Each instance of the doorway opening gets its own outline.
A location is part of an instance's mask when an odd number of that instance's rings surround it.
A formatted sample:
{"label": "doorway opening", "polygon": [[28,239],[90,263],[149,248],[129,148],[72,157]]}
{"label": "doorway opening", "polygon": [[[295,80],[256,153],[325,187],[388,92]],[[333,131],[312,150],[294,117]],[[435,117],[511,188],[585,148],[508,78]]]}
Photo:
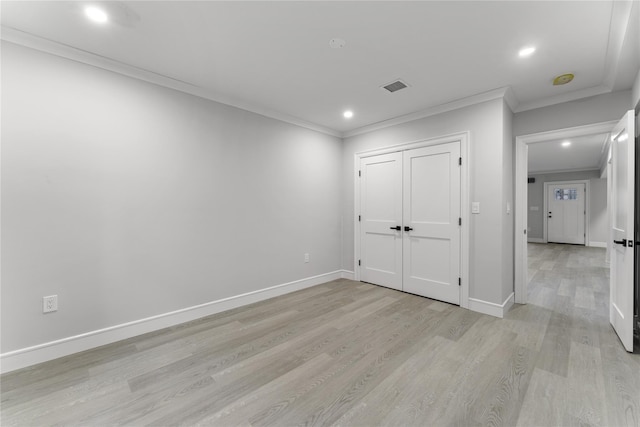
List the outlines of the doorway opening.
{"label": "doorway opening", "polygon": [[[527,286],[529,282],[528,265],[528,243],[547,243],[548,236],[547,223],[549,211],[544,200],[544,182],[565,181],[588,181],[597,179],[606,178],[608,144],[609,139],[603,137],[610,134],[617,122],[607,122],[516,137],[516,179],[515,198],[516,202],[515,265],[515,303],[525,304],[527,300]],[[558,155],[557,146],[570,141],[574,147],[580,142],[574,144],[572,140],[589,141],[590,145],[595,145],[600,137],[598,167],[578,167],[560,163],[562,156]],[[597,225],[598,233],[596,239],[591,232],[591,215],[585,219],[585,246],[607,247],[608,233],[603,231],[603,220],[605,229],[609,226],[605,210],[604,219],[600,217]],[[529,185],[539,189],[539,194],[532,195],[530,204]],[[606,207],[608,190],[604,187],[604,201],[600,200]],[[530,150],[534,156],[530,167],[529,156]],[[586,208],[585,212],[590,213],[590,209]],[[546,170],[541,166],[546,164]],[[530,185],[531,177],[534,181]],[[538,150],[540,155],[536,156]]]}

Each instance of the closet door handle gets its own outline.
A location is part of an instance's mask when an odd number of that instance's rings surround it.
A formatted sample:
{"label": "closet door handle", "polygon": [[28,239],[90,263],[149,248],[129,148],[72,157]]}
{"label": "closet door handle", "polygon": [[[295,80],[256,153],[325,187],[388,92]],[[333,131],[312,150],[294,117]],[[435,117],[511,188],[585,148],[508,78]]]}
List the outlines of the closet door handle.
{"label": "closet door handle", "polygon": [[627,239],[624,239],[620,240],[614,240],[612,241],[616,244],[620,244],[626,247],[627,245]]}
{"label": "closet door handle", "polygon": [[404,229],[405,232],[411,231],[414,229],[408,226],[405,226]]}
{"label": "closet door handle", "polygon": [[394,227],[390,227],[390,229],[394,230],[399,231],[401,230],[401,226],[396,226]]}

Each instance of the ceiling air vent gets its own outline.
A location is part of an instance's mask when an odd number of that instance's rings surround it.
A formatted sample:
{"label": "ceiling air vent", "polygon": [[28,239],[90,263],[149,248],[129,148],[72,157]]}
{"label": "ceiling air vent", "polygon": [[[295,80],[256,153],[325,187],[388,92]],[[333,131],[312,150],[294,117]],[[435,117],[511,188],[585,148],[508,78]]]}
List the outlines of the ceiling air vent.
{"label": "ceiling air vent", "polygon": [[382,86],[382,88],[392,93],[408,87],[408,85],[404,82],[400,80],[396,80],[396,81],[390,83],[386,85]]}

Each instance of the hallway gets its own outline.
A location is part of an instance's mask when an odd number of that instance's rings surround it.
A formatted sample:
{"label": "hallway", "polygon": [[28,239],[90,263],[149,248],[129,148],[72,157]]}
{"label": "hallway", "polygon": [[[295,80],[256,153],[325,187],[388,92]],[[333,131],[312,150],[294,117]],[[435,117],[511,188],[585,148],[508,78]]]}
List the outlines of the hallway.
{"label": "hallway", "polygon": [[[535,313],[546,326],[541,339],[538,360],[528,388],[519,421],[520,425],[572,425],[580,422],[592,425],[638,425],[640,421],[640,355],[627,353],[609,323],[609,269],[605,261],[605,249],[573,245],[529,243],[528,248],[528,305],[531,316]],[[510,313],[510,318],[526,306],[519,306]]]}

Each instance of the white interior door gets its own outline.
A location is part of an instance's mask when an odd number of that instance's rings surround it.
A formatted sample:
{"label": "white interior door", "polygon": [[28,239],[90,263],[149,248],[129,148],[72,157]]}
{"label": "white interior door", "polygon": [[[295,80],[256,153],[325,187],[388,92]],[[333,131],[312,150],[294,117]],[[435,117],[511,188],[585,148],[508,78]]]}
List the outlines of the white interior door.
{"label": "white interior door", "polygon": [[634,255],[634,221],[635,217],[634,198],[635,159],[634,154],[634,118],[633,111],[629,111],[616,126],[612,132],[612,141],[611,145],[612,155],[611,165],[612,169],[611,219],[612,225],[613,246],[611,251],[610,298],[610,321],[627,351],[633,352],[633,335],[634,267],[633,263]]}
{"label": "white interior door", "polygon": [[547,198],[547,241],[557,243],[585,244],[586,188],[585,184],[581,183],[553,183],[548,185]]}
{"label": "white interior door", "polygon": [[404,180],[403,201],[403,287],[404,291],[460,305],[460,288],[459,284],[460,270],[460,167],[458,161],[460,154],[460,145],[456,142],[405,151],[403,167]]}
{"label": "white interior door", "polygon": [[361,251],[360,280],[367,282],[401,290],[402,284],[402,152],[397,152],[362,159],[360,167],[360,206],[361,210],[360,223],[360,245]]}

